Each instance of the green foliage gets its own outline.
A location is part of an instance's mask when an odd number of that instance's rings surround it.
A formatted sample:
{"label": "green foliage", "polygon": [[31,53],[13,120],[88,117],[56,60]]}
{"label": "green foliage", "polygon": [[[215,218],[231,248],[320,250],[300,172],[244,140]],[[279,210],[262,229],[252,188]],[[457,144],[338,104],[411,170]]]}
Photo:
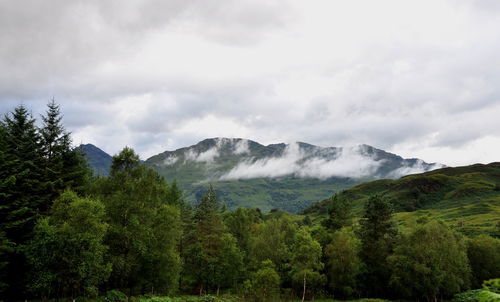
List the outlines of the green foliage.
{"label": "green foliage", "polygon": [[127,295],[120,291],[116,289],[105,292],[107,293],[104,300],[107,302],[123,302],[127,301]]}
{"label": "green foliage", "polygon": [[328,210],[329,217],[323,222],[325,222],[325,226],[332,230],[338,230],[343,227],[352,225],[352,220],[353,216],[352,211],[352,204],[351,200],[341,195],[336,195],[332,196],[330,203],[332,204]]}
{"label": "green foliage", "polygon": [[441,223],[433,221],[427,224],[418,226],[414,231],[407,235],[403,235],[396,248],[394,254],[388,259],[392,269],[391,284],[406,297],[425,297],[429,299],[433,299],[440,295],[449,297],[469,287],[470,269],[466,253],[466,244],[463,237],[449,229]]}
{"label": "green foliage", "polygon": [[359,239],[356,238],[353,232],[345,228],[334,233],[331,243],[325,248],[325,255],[327,259],[326,272],[329,282],[329,286],[335,297],[339,296],[345,298],[351,298],[358,290],[357,278],[361,270],[362,263],[359,257],[360,243]]}
{"label": "green foliage", "polygon": [[35,229],[35,235],[26,248],[27,257],[31,266],[31,280],[29,284],[30,291],[37,297],[62,297],[83,295],[93,297],[98,295],[98,285],[107,280],[111,269],[110,265],[104,261],[104,257],[107,247],[102,244],[108,226],[104,221],[104,205],[96,200],[78,197],[75,193],[68,191],[55,201],[50,211],[50,216],[39,220]]}
{"label": "green foliage", "polygon": [[485,280],[482,285],[482,287],[486,290],[499,294],[500,294],[500,278],[495,279]]}
{"label": "green foliage", "polygon": [[281,218],[275,218],[267,220],[263,223],[257,226],[252,237],[251,242],[250,256],[253,261],[260,263],[267,260],[271,260],[279,273],[281,278],[285,280],[286,270],[286,264],[291,260],[291,248],[297,228],[297,224],[293,222],[287,217],[283,217]]}
{"label": "green foliage", "polygon": [[258,302],[275,301],[278,299],[280,290],[280,278],[279,274],[275,271],[274,265],[271,260],[266,260],[261,263],[260,268],[256,272],[251,275],[250,279],[245,281],[243,285],[244,289],[244,296],[245,300],[253,301]]}
{"label": "green foliage", "polygon": [[500,295],[497,293],[490,291],[482,289],[478,289],[474,290],[471,290],[461,293],[455,295],[452,301],[455,302],[496,302],[500,301]]}
{"label": "green foliage", "polygon": [[10,113],[4,116],[0,128],[0,232],[4,233],[10,248],[3,255],[5,265],[6,279],[1,279],[0,283],[6,284],[7,292],[0,295],[0,299],[7,296],[10,300],[19,298],[24,295],[26,279],[29,275],[22,273],[28,270],[25,257],[23,254],[24,246],[33,236],[33,229],[39,216],[46,215],[53,200],[67,188],[81,191],[86,182],[87,170],[82,157],[70,145],[71,140],[62,126],[58,106],[51,101],[47,117],[42,117],[43,121],[42,129],[36,126],[36,120],[32,117],[27,108],[22,105],[18,106]]}
{"label": "green foliage", "polygon": [[302,296],[305,297],[307,287],[313,294],[325,284],[325,277],[319,272],[323,269],[324,265],[321,261],[322,253],[321,245],[313,239],[310,233],[306,227],[301,227],[295,235],[291,250],[291,255],[292,253],[290,264],[291,270],[290,272],[292,280],[295,285],[298,292],[302,292]]}
{"label": "green foliage", "polygon": [[365,205],[363,218],[360,221],[359,237],[361,241],[361,247],[360,256],[365,265],[362,277],[363,285],[367,294],[376,296],[387,295],[387,286],[390,275],[390,268],[387,262],[387,258],[392,252],[395,242],[395,238],[397,231],[393,218],[393,211],[392,206],[387,199],[381,196],[375,195],[370,198]]}
{"label": "green foliage", "polygon": [[479,288],[484,280],[487,280],[498,276],[500,269],[500,240],[486,235],[481,235],[467,240],[467,253],[472,272],[472,279],[471,279],[473,288]]}
{"label": "green foliage", "polygon": [[131,148],[126,148],[113,158],[113,167],[110,178],[98,179],[91,189],[92,194],[99,197],[104,203],[106,207],[109,230],[106,237],[106,243],[109,247],[109,257],[113,270],[109,280],[112,287],[131,293],[151,292],[164,294],[177,291],[180,268],[180,260],[178,246],[181,234],[180,210],[178,206],[168,204],[173,199],[169,196],[170,190],[166,181],[153,170],[140,165],[138,157]]}

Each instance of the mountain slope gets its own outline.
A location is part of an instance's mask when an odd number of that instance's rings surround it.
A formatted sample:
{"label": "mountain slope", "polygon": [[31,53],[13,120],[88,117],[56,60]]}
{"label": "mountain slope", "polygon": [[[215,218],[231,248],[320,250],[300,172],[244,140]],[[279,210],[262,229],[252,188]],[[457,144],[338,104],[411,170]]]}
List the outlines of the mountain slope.
{"label": "mountain slope", "polygon": [[[470,234],[481,232],[489,233],[493,235],[499,231],[500,213],[500,163],[492,163],[487,165],[479,164],[461,167],[439,169],[420,174],[412,175],[393,180],[385,179],[364,183],[342,192],[337,196],[347,198],[352,201],[354,212],[357,217],[361,217],[363,205],[369,197],[375,194],[385,195],[391,200],[397,213],[396,217],[403,224],[416,223],[423,219],[441,219],[464,232]],[[316,220],[326,217],[332,199],[328,198],[306,209],[301,213],[311,217]]]}
{"label": "mountain slope", "polygon": [[365,181],[381,178],[396,178],[406,174],[427,171],[441,166],[434,164],[429,164],[417,159],[404,159],[399,156],[365,145],[348,148],[329,147],[324,148],[300,142],[293,144],[273,144],[265,146],[253,141],[244,139],[214,138],[204,140],[195,145],[173,151],[167,151],[147,159],[145,164],[155,169],[169,180],[175,179],[186,192],[186,199],[194,203],[203,195],[209,183],[213,184],[221,199],[232,209],[238,206],[249,207],[260,207],[264,212],[275,208],[294,213],[338,191],[346,189]]}
{"label": "mountain slope", "polygon": [[112,156],[111,156],[102,150],[95,146],[91,144],[81,144],[78,148],[84,155],[89,165],[95,174],[103,176],[109,175],[111,165],[112,161]]}

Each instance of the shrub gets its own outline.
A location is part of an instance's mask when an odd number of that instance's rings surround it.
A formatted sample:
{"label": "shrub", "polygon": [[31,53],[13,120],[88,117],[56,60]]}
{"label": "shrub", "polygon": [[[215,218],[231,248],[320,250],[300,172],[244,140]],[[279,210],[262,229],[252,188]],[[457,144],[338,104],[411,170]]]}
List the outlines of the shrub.
{"label": "shrub", "polygon": [[123,302],[127,301],[127,297],[124,293],[120,291],[115,289],[116,290],[111,290],[106,293],[105,300],[107,302]]}

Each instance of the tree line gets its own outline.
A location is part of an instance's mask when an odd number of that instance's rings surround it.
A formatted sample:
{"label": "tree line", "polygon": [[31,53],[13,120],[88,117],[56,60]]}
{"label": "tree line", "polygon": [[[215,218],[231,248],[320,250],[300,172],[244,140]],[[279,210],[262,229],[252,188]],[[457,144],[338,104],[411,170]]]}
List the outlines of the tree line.
{"label": "tree line", "polygon": [[441,222],[422,219],[416,226],[401,228],[394,223],[391,203],[382,196],[373,196],[366,201],[362,218],[354,220],[351,201],[339,196],[333,196],[328,218],[321,222],[282,213],[263,214],[257,209],[240,208],[229,212],[210,185],[197,205],[189,205],[183,200],[182,192],[175,182],[168,182],[154,170],[144,166],[135,151],[127,147],[114,157],[109,177],[93,176],[78,149],[72,146],[70,134],[64,129],[59,106],[51,100],[39,126],[26,108],[20,104],[0,122],[0,300],[20,300],[36,298],[95,297],[116,289],[130,296],[144,295],[211,294],[233,293],[249,301],[271,301],[279,298],[307,300],[322,297],[348,298],[371,297],[425,299],[431,301],[473,288],[479,288],[484,280],[497,278],[500,271],[500,240],[486,235],[468,238],[454,231]]}

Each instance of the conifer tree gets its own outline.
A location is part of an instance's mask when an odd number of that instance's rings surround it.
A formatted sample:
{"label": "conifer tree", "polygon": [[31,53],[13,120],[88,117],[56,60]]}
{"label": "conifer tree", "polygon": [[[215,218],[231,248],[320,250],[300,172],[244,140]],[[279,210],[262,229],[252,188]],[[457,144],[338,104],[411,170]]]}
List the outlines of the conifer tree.
{"label": "conifer tree", "polygon": [[365,293],[370,296],[386,296],[388,292],[388,281],[390,277],[390,268],[387,262],[387,258],[392,252],[394,247],[397,230],[393,218],[393,210],[392,206],[387,199],[379,195],[375,195],[370,198],[365,205],[364,210],[364,214],[360,222],[359,236],[361,241],[361,247],[360,256],[364,264],[364,271],[362,274],[362,283],[365,288]]}
{"label": "conifer tree", "polygon": [[82,188],[86,183],[89,170],[84,159],[82,154],[77,149],[72,147],[70,133],[66,131],[62,123],[62,116],[59,108],[54,99],[47,104],[48,109],[45,116],[42,116],[43,127],[40,129],[41,139],[42,153],[44,161],[44,172],[46,180],[49,185],[51,199],[55,199],[61,192],[68,188],[81,192]]}
{"label": "conifer tree", "polygon": [[33,229],[37,216],[47,208],[49,201],[41,167],[42,163],[40,137],[34,120],[24,105],[20,105],[12,112],[4,116],[2,130],[1,155],[2,159],[0,174],[0,186],[3,187],[0,194],[0,232],[4,234],[11,247],[8,252],[4,253],[6,265],[4,277],[7,285],[0,299],[15,299],[23,295],[26,274],[22,273],[27,271],[25,259],[23,252],[23,245],[32,237]]}

